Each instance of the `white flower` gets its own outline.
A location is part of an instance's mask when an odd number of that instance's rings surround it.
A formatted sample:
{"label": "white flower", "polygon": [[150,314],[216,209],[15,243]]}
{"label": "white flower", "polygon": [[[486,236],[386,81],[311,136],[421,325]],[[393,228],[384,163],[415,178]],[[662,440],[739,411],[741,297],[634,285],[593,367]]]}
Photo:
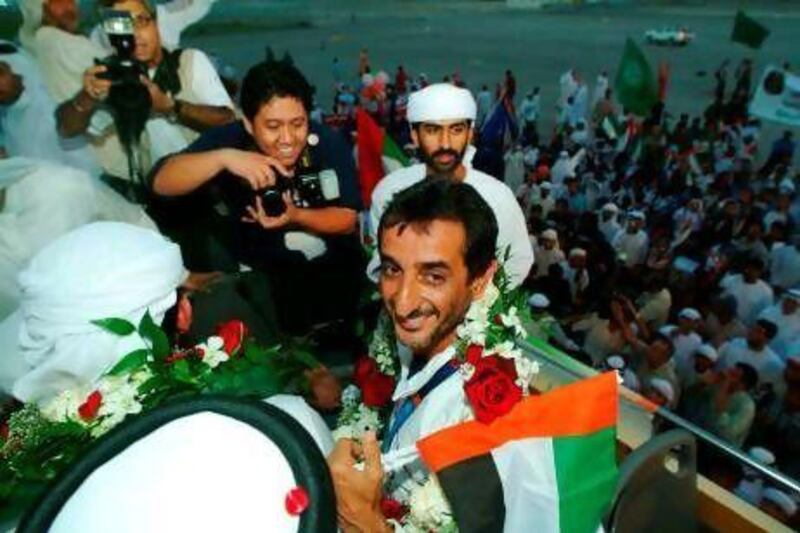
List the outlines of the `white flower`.
{"label": "white flower", "polygon": [[516,371],[518,376],[518,383],[523,391],[527,391],[535,376],[539,371],[539,366],[537,362],[531,360],[526,357],[521,355],[521,356],[514,359]]}
{"label": "white flower", "polygon": [[130,414],[137,414],[142,411],[142,406],[138,399],[138,388],[145,376],[137,376],[134,380],[126,376],[107,376],[102,378],[98,384],[97,389],[102,395],[102,401],[97,414],[99,422],[91,431],[94,436],[101,435],[120,423]]}
{"label": "white flower", "polygon": [[436,531],[443,525],[451,520],[452,512],[443,492],[434,475],[431,475],[425,483],[412,491],[409,498],[410,514],[409,518],[415,526],[428,531]]}
{"label": "white flower", "polygon": [[508,314],[500,314],[501,323],[508,328],[513,328],[515,337],[524,337],[527,333],[521,322],[521,321],[518,315],[517,307],[513,306],[508,310]]}
{"label": "white flower", "polygon": [[341,398],[342,403],[344,406],[355,405],[360,401],[361,397],[361,391],[356,385],[350,384],[343,390]]}
{"label": "white flower", "polygon": [[54,422],[64,422],[71,419],[81,420],[78,416],[78,409],[85,401],[92,390],[84,388],[76,388],[63,391],[55,397],[40,406],[40,411],[44,418]]}
{"label": "white flower", "polygon": [[202,361],[211,368],[216,368],[221,363],[226,361],[231,357],[223,349],[224,345],[224,341],[221,337],[213,336],[208,338],[206,344],[199,344],[197,348],[203,350],[203,356]]}
{"label": "white flower", "polygon": [[522,352],[518,349],[513,341],[505,341],[490,348],[485,351],[489,354],[496,354],[507,359],[517,359],[523,357]]}
{"label": "white flower", "polygon": [[485,323],[481,323],[473,321],[465,321],[464,323],[457,327],[457,336],[461,339],[466,340],[468,344],[475,344],[484,345],[486,340],[485,333],[486,328]]}

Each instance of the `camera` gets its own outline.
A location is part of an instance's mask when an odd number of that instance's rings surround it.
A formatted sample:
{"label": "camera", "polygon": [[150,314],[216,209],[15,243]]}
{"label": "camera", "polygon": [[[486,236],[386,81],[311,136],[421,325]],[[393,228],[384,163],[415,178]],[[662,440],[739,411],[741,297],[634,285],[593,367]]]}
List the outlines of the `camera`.
{"label": "camera", "polygon": [[134,24],[129,12],[108,9],[103,11],[103,18],[102,27],[112,46],[115,50],[114,54],[102,60],[95,60],[96,64],[105,66],[108,70],[98,75],[99,78],[106,79],[116,83],[139,83],[140,76],[148,74],[145,65],[135,59],[134,54],[135,46]]}
{"label": "camera", "polygon": [[296,168],[295,176],[291,179],[281,175],[277,170],[273,169],[276,179],[275,185],[266,189],[260,193],[263,207],[265,212],[268,216],[275,217],[282,215],[286,209],[283,199],[283,194],[287,191],[291,192],[293,202],[300,207],[323,207],[328,199],[324,193],[321,173],[313,162],[308,146],[304,151]]}

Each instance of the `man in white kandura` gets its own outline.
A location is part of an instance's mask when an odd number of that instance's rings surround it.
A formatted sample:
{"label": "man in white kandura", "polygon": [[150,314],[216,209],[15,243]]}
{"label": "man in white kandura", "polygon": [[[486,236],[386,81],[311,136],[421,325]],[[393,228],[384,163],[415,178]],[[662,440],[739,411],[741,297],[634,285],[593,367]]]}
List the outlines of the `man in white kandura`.
{"label": "man in white kandura", "polygon": [[[517,286],[526,279],[534,260],[523,213],[511,190],[504,183],[465,164],[464,157],[473,136],[476,113],[476,104],[470,91],[445,83],[431,85],[412,94],[409,99],[408,120],[411,125],[411,136],[424,163],[400,169],[384,177],[373,192],[370,217],[372,231],[377,231],[382,214],[395,194],[432,175],[445,177],[469,185],[475,189],[494,212],[498,227],[497,254],[502,260],[508,248],[510,257],[503,264],[513,286]],[[379,259],[376,253],[368,266],[368,273],[373,280],[377,279]]]}

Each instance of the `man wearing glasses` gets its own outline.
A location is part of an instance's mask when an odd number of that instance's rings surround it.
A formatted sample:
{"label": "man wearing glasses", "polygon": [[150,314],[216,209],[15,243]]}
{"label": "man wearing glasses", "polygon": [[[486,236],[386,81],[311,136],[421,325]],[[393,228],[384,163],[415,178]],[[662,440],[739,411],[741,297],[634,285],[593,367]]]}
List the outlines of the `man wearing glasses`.
{"label": "man wearing glasses", "polygon": [[[24,22],[21,38],[27,40],[41,65],[49,91],[61,103],[57,111],[57,126],[62,138],[86,135],[95,148],[98,159],[106,174],[124,180],[131,176],[127,157],[118,137],[119,120],[113,121],[106,105],[113,82],[104,77],[108,67],[95,64],[95,60],[107,57],[107,52],[85,37],[77,33],[79,17],[75,0],[27,0],[23,5]],[[135,39],[134,57],[145,67],[147,75],[140,80],[147,90],[151,104],[138,155],[138,172],[145,173],[159,158],[184,148],[206,129],[235,120],[233,104],[210,61],[202,51],[192,49],[169,51],[163,47],[153,5],[147,0],[111,0],[103,3],[105,7],[129,13],[133,23]],[[40,26],[31,32],[29,28],[36,27],[37,15]],[[148,112],[145,105],[141,112]]]}

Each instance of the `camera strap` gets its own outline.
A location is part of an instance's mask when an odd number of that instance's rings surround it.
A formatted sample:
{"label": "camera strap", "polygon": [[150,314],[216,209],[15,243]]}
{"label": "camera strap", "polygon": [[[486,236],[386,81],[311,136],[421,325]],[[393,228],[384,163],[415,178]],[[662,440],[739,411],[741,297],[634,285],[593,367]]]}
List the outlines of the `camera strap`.
{"label": "camera strap", "polygon": [[162,60],[156,69],[155,73],[152,80],[161,90],[173,96],[177,95],[181,91],[182,87],[179,73],[180,63],[180,59],[184,49],[177,49],[172,51],[162,48]]}

